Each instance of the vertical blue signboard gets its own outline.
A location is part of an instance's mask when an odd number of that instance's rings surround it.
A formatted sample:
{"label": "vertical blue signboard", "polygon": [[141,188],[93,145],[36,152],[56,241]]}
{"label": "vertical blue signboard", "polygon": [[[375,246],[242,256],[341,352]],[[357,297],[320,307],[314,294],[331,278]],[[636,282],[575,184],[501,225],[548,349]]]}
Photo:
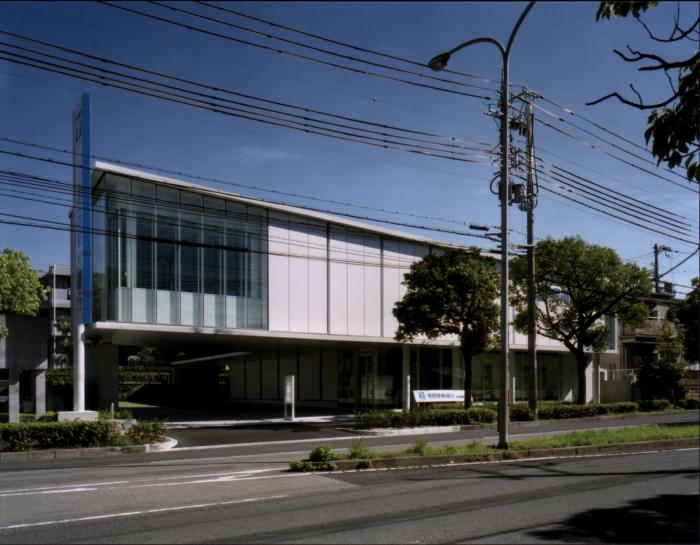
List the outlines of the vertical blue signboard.
{"label": "vertical blue signboard", "polygon": [[72,230],[71,261],[72,321],[76,324],[81,323],[88,325],[92,323],[92,273],[91,250],[91,177],[90,122],[90,101],[89,94],[83,93],[73,113],[73,209],[71,217]]}

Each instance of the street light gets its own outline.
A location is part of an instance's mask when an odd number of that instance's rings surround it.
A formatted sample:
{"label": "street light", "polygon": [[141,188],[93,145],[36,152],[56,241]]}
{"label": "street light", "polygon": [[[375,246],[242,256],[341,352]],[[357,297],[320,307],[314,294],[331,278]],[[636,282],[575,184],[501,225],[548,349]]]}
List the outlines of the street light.
{"label": "street light", "polygon": [[446,68],[452,54],[467,47],[480,43],[489,43],[497,47],[501,54],[503,63],[500,99],[501,127],[501,177],[500,192],[501,214],[501,346],[501,377],[498,419],[499,439],[498,448],[508,448],[508,426],[509,416],[508,405],[509,363],[508,314],[508,293],[509,277],[508,254],[508,213],[510,186],[509,181],[509,159],[510,153],[508,107],[508,90],[509,84],[508,67],[510,50],[517,32],[528,13],[534,5],[536,1],[531,1],[520,16],[513,29],[505,48],[498,40],[488,37],[482,37],[467,41],[448,51],[435,56],[429,61],[428,66],[435,71],[440,71]]}

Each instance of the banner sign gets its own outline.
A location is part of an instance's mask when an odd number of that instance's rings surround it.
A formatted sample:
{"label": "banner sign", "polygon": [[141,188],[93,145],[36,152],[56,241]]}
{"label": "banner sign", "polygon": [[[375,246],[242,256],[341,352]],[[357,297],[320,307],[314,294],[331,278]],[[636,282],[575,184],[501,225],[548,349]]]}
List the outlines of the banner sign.
{"label": "banner sign", "polygon": [[464,390],[413,390],[414,399],[416,403],[437,403],[441,402],[454,403],[464,403]]}
{"label": "banner sign", "polygon": [[73,324],[81,323],[88,325],[92,323],[92,274],[91,251],[91,178],[90,143],[90,102],[88,94],[83,93],[73,113],[73,207],[71,218],[71,317]]}

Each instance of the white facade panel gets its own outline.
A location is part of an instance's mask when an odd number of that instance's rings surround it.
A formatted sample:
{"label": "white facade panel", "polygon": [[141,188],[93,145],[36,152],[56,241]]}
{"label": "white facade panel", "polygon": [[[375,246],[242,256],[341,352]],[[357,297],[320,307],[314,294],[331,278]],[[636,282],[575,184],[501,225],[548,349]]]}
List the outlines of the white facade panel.
{"label": "white facade panel", "polygon": [[399,241],[391,239],[387,239],[383,240],[382,301],[383,337],[393,337],[398,326],[398,322],[392,313],[393,306],[400,299],[400,285],[403,279],[402,273],[399,269]]}
{"label": "white facade panel", "polygon": [[289,231],[289,251],[290,255],[289,262],[289,331],[298,332],[308,332],[309,326],[309,262],[308,258],[309,252],[308,224],[303,219],[291,217]]}
{"label": "white facade panel", "polygon": [[331,227],[329,245],[330,260],[329,267],[329,296],[330,334],[348,335],[348,272],[347,233],[345,229]]}
{"label": "white facade panel", "polygon": [[328,333],[328,253],[327,230],[326,224],[309,222],[309,263],[308,294],[309,326],[307,330],[311,333]]}
{"label": "white facade panel", "polygon": [[381,240],[378,236],[366,235],[364,238],[365,256],[364,277],[364,335],[380,337],[382,333],[382,311],[381,307],[382,301],[381,295],[382,271]]}
{"label": "white facade panel", "polygon": [[269,257],[269,273],[268,286],[269,308],[269,330],[274,331],[289,331],[289,283],[290,279],[289,262],[289,244],[288,215],[271,211],[269,215],[268,239]]}
{"label": "white facade panel", "polygon": [[347,333],[350,335],[364,335],[364,301],[365,303],[364,286],[365,281],[364,274],[364,238],[362,234],[352,232],[348,232],[348,265],[347,288],[348,314],[348,322]]}

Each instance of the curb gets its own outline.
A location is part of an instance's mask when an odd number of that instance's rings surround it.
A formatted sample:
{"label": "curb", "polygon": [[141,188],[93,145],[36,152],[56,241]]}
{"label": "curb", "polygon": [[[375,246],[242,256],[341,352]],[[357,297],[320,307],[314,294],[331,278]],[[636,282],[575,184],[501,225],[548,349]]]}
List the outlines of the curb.
{"label": "curb", "polygon": [[[518,460],[523,460],[533,458],[563,458],[590,455],[618,454],[695,447],[699,447],[698,438],[678,439],[585,446],[544,449],[531,449],[523,451],[497,451],[485,455],[476,454],[420,456],[385,458],[378,458],[367,460],[338,460],[332,461],[336,470],[389,469],[395,468],[426,467],[470,463]],[[329,462],[310,462],[319,465]],[[330,471],[321,468],[317,471]]]}
{"label": "curb", "polygon": [[32,460],[65,459],[91,457],[108,454],[133,454],[166,451],[176,446],[178,442],[175,439],[166,437],[165,441],[158,443],[140,445],[118,446],[97,447],[70,449],[58,449],[31,451],[14,452],[0,453],[0,463],[21,460],[21,461]]}

